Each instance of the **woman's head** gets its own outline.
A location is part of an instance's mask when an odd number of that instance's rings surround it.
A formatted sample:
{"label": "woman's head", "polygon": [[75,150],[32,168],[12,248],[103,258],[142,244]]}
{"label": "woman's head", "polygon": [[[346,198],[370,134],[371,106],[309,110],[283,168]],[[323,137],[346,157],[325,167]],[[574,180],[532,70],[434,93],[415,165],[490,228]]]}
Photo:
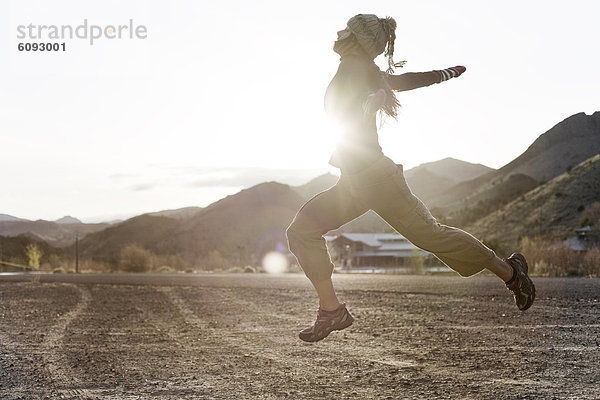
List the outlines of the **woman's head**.
{"label": "woman's head", "polygon": [[383,53],[388,57],[388,73],[393,72],[393,68],[402,65],[393,63],[396,22],[393,18],[389,17],[385,18],[379,18],[375,15],[371,14],[358,14],[348,20],[346,29],[338,32],[338,39],[334,46],[334,50],[343,56],[342,52],[353,48],[352,46],[348,46],[348,42],[355,41],[366,55],[372,59]]}

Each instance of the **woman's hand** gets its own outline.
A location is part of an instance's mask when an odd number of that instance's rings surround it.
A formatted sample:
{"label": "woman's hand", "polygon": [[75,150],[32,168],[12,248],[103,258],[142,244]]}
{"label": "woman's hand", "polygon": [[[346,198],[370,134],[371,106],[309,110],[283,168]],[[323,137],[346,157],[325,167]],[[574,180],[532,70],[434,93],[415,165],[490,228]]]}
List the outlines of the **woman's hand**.
{"label": "woman's hand", "polygon": [[449,79],[458,77],[467,70],[464,66],[454,66],[456,67],[452,67],[441,70],[433,71],[436,72],[439,76],[439,83],[443,82]]}

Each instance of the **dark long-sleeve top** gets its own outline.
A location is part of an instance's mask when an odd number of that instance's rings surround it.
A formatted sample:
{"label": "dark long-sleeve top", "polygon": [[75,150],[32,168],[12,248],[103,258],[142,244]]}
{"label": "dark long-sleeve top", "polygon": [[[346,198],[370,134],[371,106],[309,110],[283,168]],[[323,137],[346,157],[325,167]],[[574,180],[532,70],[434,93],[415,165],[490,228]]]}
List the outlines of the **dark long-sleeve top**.
{"label": "dark long-sleeve top", "polygon": [[372,60],[365,57],[355,56],[341,57],[341,62],[335,75],[329,85],[325,95],[325,110],[342,126],[342,136],[330,160],[331,164],[341,169],[343,173],[355,173],[367,167],[382,157],[383,153],[378,141],[376,121],[376,116],[374,112],[368,113],[364,111],[365,102],[370,94],[377,92],[385,84],[382,79],[386,81],[390,88],[395,91],[406,91],[440,82],[440,75],[438,71],[404,73],[400,75],[393,75],[383,74]]}

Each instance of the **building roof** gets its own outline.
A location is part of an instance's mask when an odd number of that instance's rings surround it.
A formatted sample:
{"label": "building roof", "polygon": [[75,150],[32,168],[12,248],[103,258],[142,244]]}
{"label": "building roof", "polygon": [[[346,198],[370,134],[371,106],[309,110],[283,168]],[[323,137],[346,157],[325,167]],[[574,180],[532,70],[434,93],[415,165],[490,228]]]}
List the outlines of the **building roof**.
{"label": "building roof", "polygon": [[328,242],[332,242],[342,237],[343,237],[353,242],[360,242],[367,245],[367,246],[381,248],[381,246],[394,246],[395,244],[406,243],[410,243],[402,235],[395,233],[344,233],[340,235],[330,235],[325,237]]}
{"label": "building roof", "polygon": [[372,251],[364,251],[354,252],[352,255],[356,257],[399,257],[403,258],[414,257],[418,255],[422,256],[426,256],[431,254],[413,246],[413,249],[407,250]]}

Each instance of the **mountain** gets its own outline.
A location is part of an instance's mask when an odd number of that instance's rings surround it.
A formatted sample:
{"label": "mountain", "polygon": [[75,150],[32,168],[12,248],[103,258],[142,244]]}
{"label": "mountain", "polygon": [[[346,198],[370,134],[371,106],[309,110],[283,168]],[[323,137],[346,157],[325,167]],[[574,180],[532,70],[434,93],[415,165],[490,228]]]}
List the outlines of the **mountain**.
{"label": "mountain", "polygon": [[[305,199],[297,192],[298,188],[274,182],[266,182],[231,195],[197,211],[189,218],[175,218],[171,216],[158,216],[148,214],[132,218],[102,231],[88,235],[79,244],[83,256],[111,262],[116,262],[123,247],[128,244],[137,244],[156,254],[180,254],[189,264],[203,267],[214,250],[231,263],[260,263],[265,253],[277,248],[284,250],[287,246],[285,231]],[[306,196],[312,196],[307,186],[299,189]],[[320,184],[310,185],[313,190],[318,190]]]}
{"label": "mountain", "polygon": [[[599,200],[600,115],[599,111],[591,116],[577,114],[564,120],[542,135],[519,157],[498,170],[449,158],[407,170],[405,175],[412,189],[430,205],[443,222],[457,222],[484,240],[514,246],[521,236],[542,233],[556,237],[567,235],[578,225],[580,213],[593,202]],[[181,255],[188,264],[200,267],[210,264],[211,259],[222,257],[230,265],[259,264],[265,253],[274,249],[286,250],[285,230],[302,204],[315,194],[332,186],[339,178],[327,173],[303,185],[294,187],[274,182],[262,183],[215,202],[207,207],[160,211],[135,217],[111,226],[106,225],[96,232],[90,232],[79,242],[82,256],[113,262],[118,260],[121,249],[128,244],[137,244],[158,255]],[[9,229],[43,238],[60,236],[56,230],[78,226],[80,231],[89,224],[58,224],[46,221],[0,221],[0,234]],[[375,214],[370,212],[340,228],[337,232],[388,232],[392,229]],[[61,238],[73,240],[73,231],[64,231]]]}
{"label": "mountain", "polygon": [[543,134],[521,155],[497,171],[502,175],[520,173],[530,176],[539,181],[546,181],[551,179],[600,152],[600,111],[589,116],[584,113],[579,113],[565,119]]}
{"label": "mountain", "polygon": [[153,216],[163,216],[182,220],[187,219],[193,216],[197,213],[203,208],[199,207],[186,207],[178,209],[170,210],[165,210],[156,212],[148,213],[148,215]]}
{"label": "mountain", "polygon": [[441,160],[422,164],[405,172],[405,177],[409,180],[413,180],[414,176],[426,171],[431,174],[449,181],[455,183],[473,179],[495,170],[481,164],[475,164],[452,158],[446,158]]}
{"label": "mountain", "polygon": [[480,164],[474,164],[451,158],[447,158],[441,160],[420,165],[405,172],[405,177],[413,193],[427,204],[431,203],[434,199],[446,192],[451,188],[460,183],[466,181],[471,180],[494,171],[493,169]]}
{"label": "mountain", "polygon": [[212,250],[216,250],[224,257],[235,263],[260,263],[264,254],[277,248],[286,250],[287,246],[285,231],[304,200],[291,186],[269,181],[250,188],[211,204],[192,218],[182,222],[168,239],[174,246],[181,246],[184,258],[198,265],[202,265]]}
{"label": "mountain", "polygon": [[[493,208],[512,200],[534,188],[539,184],[551,179],[600,152],[600,111],[589,116],[584,113],[576,114],[562,121],[540,136],[531,144],[527,150],[514,160],[499,169],[480,176],[471,180],[459,183],[427,202],[430,207],[437,209],[439,214],[446,215],[476,206],[482,201],[487,212],[491,212]],[[498,198],[498,193],[502,193],[502,199]],[[517,174],[519,178],[511,178]]]}
{"label": "mountain", "polygon": [[524,195],[519,197],[503,207],[480,219],[468,226],[467,230],[486,241],[497,243],[509,248],[516,248],[521,237],[540,235],[551,238],[560,239],[573,235],[573,230],[581,226],[581,212],[595,202],[600,201],[600,153],[583,162]]}
{"label": "mountain", "polygon": [[104,229],[100,231],[90,233],[81,239],[79,243],[79,250],[82,257],[88,257],[100,261],[112,263],[116,263],[119,258],[121,249],[127,245],[132,244],[136,244],[147,249],[157,254],[174,254],[181,250],[166,243],[179,223],[177,219],[164,216],[155,216],[144,214],[114,225],[109,225]]}
{"label": "mountain", "polygon": [[55,221],[55,223],[60,224],[82,224],[82,223],[79,219],[69,216],[65,216]]}
{"label": "mountain", "polygon": [[0,235],[13,237],[20,235],[24,235],[44,241],[53,246],[58,247],[65,247],[75,242],[76,235],[82,237],[89,233],[101,230],[110,225],[104,223],[96,224],[70,223],[60,223],[42,220],[33,221],[23,220],[12,220],[10,221],[0,221]]}
{"label": "mountain", "polygon": [[10,215],[4,214],[0,214],[0,222],[9,221],[27,221],[27,220],[16,217]]}

